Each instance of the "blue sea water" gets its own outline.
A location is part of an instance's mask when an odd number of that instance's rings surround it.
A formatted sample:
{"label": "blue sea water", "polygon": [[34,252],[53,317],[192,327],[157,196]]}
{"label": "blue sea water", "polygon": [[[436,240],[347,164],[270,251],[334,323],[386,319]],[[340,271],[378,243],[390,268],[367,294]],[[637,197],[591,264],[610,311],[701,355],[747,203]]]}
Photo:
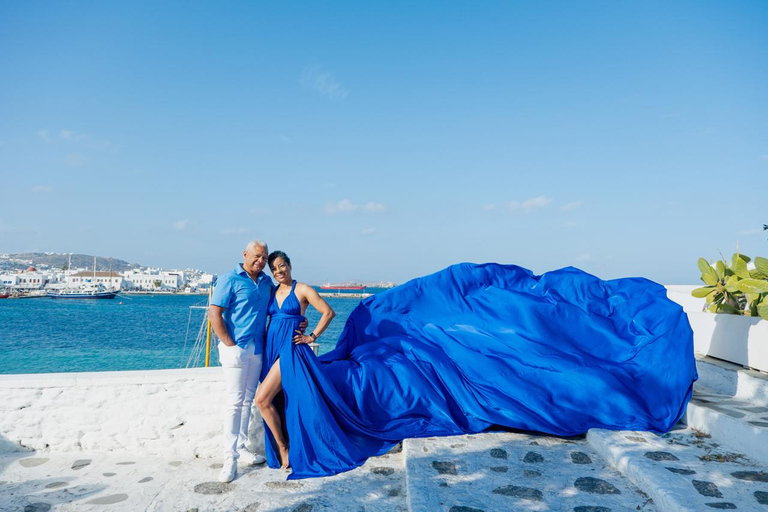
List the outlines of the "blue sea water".
{"label": "blue sea water", "polygon": [[[0,374],[75,372],[185,368],[197,334],[204,319],[204,309],[190,309],[190,305],[206,306],[207,296],[171,295],[123,295],[111,300],[58,300],[46,298],[0,300]],[[335,309],[336,317],[319,340],[321,354],[333,348],[351,311],[361,300],[353,298],[327,298],[328,303]],[[307,313],[310,330],[316,325],[320,315],[310,306]],[[216,363],[215,348],[212,361]]]}

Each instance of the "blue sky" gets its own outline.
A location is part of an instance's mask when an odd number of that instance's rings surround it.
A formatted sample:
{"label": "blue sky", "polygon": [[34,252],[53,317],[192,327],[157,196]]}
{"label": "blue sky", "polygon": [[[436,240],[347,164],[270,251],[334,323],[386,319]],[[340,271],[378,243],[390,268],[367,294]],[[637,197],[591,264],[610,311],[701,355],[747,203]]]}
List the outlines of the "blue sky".
{"label": "blue sky", "polygon": [[0,7],[0,252],[53,251],[113,256],[145,265],[198,268],[219,274],[235,265],[248,239],[261,238],[292,256],[296,278],[312,283],[350,279],[403,281],[462,261],[515,263],[542,272],[571,264],[604,278],[641,275],[667,284],[698,283],[697,257],[729,256],[738,244],[744,254],[768,256],[768,199],[768,1],[429,2],[1,2]]}

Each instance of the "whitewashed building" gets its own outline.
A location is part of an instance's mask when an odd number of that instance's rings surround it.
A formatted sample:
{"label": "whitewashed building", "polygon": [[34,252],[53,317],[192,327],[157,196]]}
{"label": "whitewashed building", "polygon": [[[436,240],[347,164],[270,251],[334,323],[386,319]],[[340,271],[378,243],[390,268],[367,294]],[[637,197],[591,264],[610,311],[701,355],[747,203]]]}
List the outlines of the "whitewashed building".
{"label": "whitewashed building", "polygon": [[43,289],[49,280],[49,276],[44,273],[38,272],[34,267],[30,267],[27,271],[16,274],[16,284],[12,285],[14,288],[26,290],[32,290]]}
{"label": "whitewashed building", "polygon": [[0,274],[0,287],[16,287],[18,283],[18,274]]}
{"label": "whitewashed building", "polygon": [[105,271],[99,271],[95,272],[85,270],[66,276],[67,286],[71,287],[78,288],[87,283],[103,284],[105,288],[117,290],[121,289],[123,285],[123,276],[117,272]]}
{"label": "whitewashed building", "polygon": [[124,273],[124,288],[130,290],[150,290],[177,291],[183,284],[181,276],[178,273],[154,271],[146,272],[128,271]]}

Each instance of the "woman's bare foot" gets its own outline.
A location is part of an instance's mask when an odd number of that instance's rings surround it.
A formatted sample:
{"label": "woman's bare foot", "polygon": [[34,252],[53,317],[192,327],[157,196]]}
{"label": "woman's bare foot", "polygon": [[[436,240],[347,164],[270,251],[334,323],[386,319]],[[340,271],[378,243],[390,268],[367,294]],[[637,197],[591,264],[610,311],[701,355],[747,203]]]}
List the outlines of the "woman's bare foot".
{"label": "woman's bare foot", "polygon": [[289,456],[289,448],[287,444],[285,445],[278,445],[279,452],[279,456],[281,463],[281,469],[290,469]]}

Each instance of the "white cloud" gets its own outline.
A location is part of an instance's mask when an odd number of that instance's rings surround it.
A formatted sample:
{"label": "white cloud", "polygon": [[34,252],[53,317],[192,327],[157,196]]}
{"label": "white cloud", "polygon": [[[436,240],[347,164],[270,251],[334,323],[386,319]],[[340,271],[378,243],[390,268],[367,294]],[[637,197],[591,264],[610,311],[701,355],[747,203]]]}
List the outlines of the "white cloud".
{"label": "white cloud", "polygon": [[50,136],[47,130],[39,130],[38,133],[37,133],[40,138],[47,142],[50,141]]}
{"label": "white cloud", "polygon": [[763,233],[764,230],[760,228],[754,228],[756,229],[743,230],[738,232],[737,234],[741,236],[750,236],[757,235]]}
{"label": "white cloud", "polygon": [[343,100],[347,97],[348,92],[336,78],[330,72],[322,70],[319,66],[308,66],[303,69],[300,81],[301,85],[306,89],[314,91],[333,100]]}
{"label": "white cloud", "polygon": [[32,187],[31,191],[34,193],[46,193],[53,192],[53,187],[49,185],[36,185]]}
{"label": "white cloud", "polygon": [[571,221],[567,222],[564,225],[565,228],[574,228],[578,226],[579,224],[575,222]]}
{"label": "white cloud", "polygon": [[359,233],[363,236],[366,236],[374,234],[376,230],[376,228],[365,228]]}
{"label": "white cloud", "polygon": [[113,146],[111,141],[104,139],[97,139],[85,133],[76,132],[71,130],[62,129],[59,133],[59,138],[64,141],[71,143],[82,143],[95,148],[109,148]]}
{"label": "white cloud", "polygon": [[489,211],[493,210],[497,207],[496,206],[495,204],[487,204],[483,206],[483,208],[484,210]]}
{"label": "white cloud", "polygon": [[382,203],[368,202],[363,206],[363,211],[371,213],[381,213],[385,211],[385,207]]}
{"label": "white cloud", "polygon": [[592,255],[589,253],[585,253],[576,257],[575,261],[579,262],[583,262],[590,261],[593,259]]}
{"label": "white cloud", "polygon": [[61,130],[59,134],[60,138],[63,140],[75,142],[81,142],[90,140],[89,136],[83,133],[79,133],[69,130]]}
{"label": "white cloud", "polygon": [[220,230],[219,234],[225,236],[236,236],[245,234],[249,232],[250,230],[246,228],[231,227]]}
{"label": "white cloud", "polygon": [[68,154],[65,158],[65,162],[67,166],[75,168],[83,167],[87,164],[90,158],[77,154]]}
{"label": "white cloud", "polygon": [[185,220],[181,220],[174,223],[173,222],[172,228],[176,231],[181,231],[187,228],[190,220],[186,219]]}
{"label": "white cloud", "polygon": [[384,204],[370,201],[364,204],[353,203],[350,199],[344,199],[335,203],[330,203],[326,205],[325,210],[327,214],[331,215],[339,213],[341,214],[362,212],[360,213],[382,213],[386,211],[386,208]]}
{"label": "white cloud", "polygon": [[580,201],[574,201],[576,202],[572,202],[568,203],[562,207],[561,206],[561,211],[568,211],[580,208],[584,202]]}
{"label": "white cloud", "polygon": [[552,199],[544,196],[539,196],[537,197],[528,199],[522,202],[514,201],[507,203],[508,208],[512,211],[518,211],[526,214],[549,205],[552,201]]}
{"label": "white cloud", "polygon": [[253,208],[249,210],[250,214],[254,215],[263,216],[270,215],[272,212],[272,210],[268,208],[264,208],[256,207],[258,208]]}

